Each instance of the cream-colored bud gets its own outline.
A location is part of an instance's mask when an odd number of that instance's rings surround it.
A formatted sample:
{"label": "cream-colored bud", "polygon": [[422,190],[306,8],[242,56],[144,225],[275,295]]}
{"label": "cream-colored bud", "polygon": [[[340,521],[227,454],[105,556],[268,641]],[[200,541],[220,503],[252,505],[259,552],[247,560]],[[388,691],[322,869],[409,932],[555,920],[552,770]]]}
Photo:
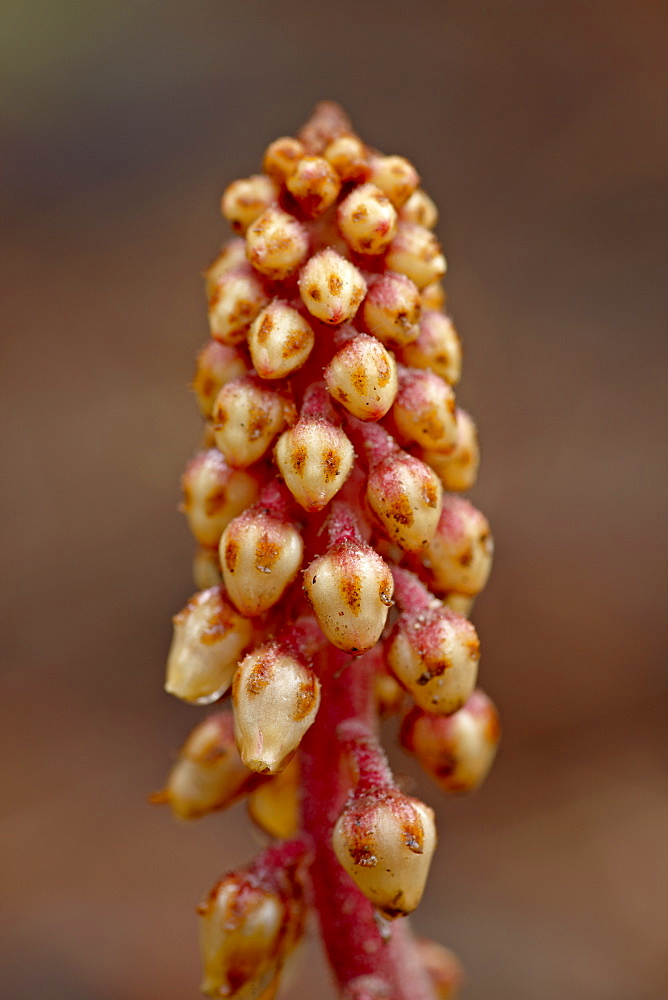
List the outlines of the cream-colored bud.
{"label": "cream-colored bud", "polygon": [[330,247],[312,256],[302,270],[299,280],[299,289],[302,300],[310,313],[327,324],[338,324],[346,322],[354,317],[366,293],[366,283],[360,270]]}
{"label": "cream-colored bud", "polygon": [[294,525],[261,509],[254,508],[234,519],[223,532],[220,544],[220,559],[224,582],[230,598],[241,613],[247,616],[259,615],[274,605],[297,575],[302,562],[303,546],[301,535]]}
{"label": "cream-colored bud", "polygon": [[216,449],[210,449],[196,455],[189,463],[182,478],[183,502],[182,509],[186,515],[191,532],[199,544],[207,546],[217,546],[223,531],[231,520],[256,501],[259,490],[257,479],[246,471],[230,468],[221,453]]}
{"label": "cream-colored bud", "polygon": [[238,348],[228,346],[214,339],[207,342],[197,356],[196,367],[191,387],[195,393],[201,415],[205,418],[211,417],[215,400],[221,388],[229,381],[248,372],[248,365]]}
{"label": "cream-colored bud", "polygon": [[325,380],[329,393],[353,415],[361,420],[376,421],[385,415],[393,404],[398,388],[397,368],[393,355],[375,338],[362,333],[345,342],[335,354],[325,370]]}
{"label": "cream-colored bud", "polygon": [[307,231],[299,221],[276,205],[270,205],[254,222],[248,229],[246,237],[248,259],[255,268],[271,280],[283,280],[295,271],[306,259],[309,247],[309,239]]}
{"label": "cream-colored bud", "polygon": [[266,833],[275,838],[287,839],[296,835],[300,825],[299,779],[300,775],[298,758],[294,757],[284,770],[264,781],[249,794],[247,805],[249,814],[254,823]]}
{"label": "cream-colored bud", "polygon": [[231,713],[211,715],[195,728],[181,750],[177,761],[170,773],[165,790],[154,797],[154,801],[167,801],[174,815],[182,819],[197,819],[215,810],[227,808],[248,792],[258,779],[245,767],[236,748]]}
{"label": "cream-colored bud", "polygon": [[392,575],[386,563],[368,544],[350,540],[345,540],[332,545],[325,554],[314,559],[304,573],[304,590],[312,606],[320,628],[332,644],[348,652],[358,654],[366,652],[376,644],[385,625],[394,589]]}
{"label": "cream-colored bud", "polygon": [[294,426],[282,434],[275,448],[275,461],[286,485],[297,502],[308,512],[321,511],[342,487],[352,468],[355,456],[353,446],[343,430],[326,419],[313,416],[302,416]]}
{"label": "cream-colored bud", "polygon": [[471,791],[480,786],[489,772],[497,751],[501,733],[498,713],[493,703],[481,690],[476,690],[463,707],[448,717],[438,716],[413,708],[402,722],[401,742],[405,749],[416,756],[426,771],[444,791],[455,794]]}
{"label": "cream-colored bud", "polygon": [[421,900],[436,843],[436,830],[433,810],[418,800],[394,791],[385,791],[373,795],[353,797],[335,824],[332,843],[337,858],[362,893],[388,918],[406,915],[415,910]]}
{"label": "cream-colored bud", "polygon": [[314,345],[314,334],[310,325],[297,311],[285,302],[276,299],[265,309],[261,312],[252,325],[248,337],[248,344],[255,369],[260,377],[267,379],[275,379],[282,378],[299,369],[306,361]]}
{"label": "cream-colored bud", "polygon": [[480,460],[480,452],[475,424],[470,415],[458,408],[456,414],[457,436],[454,448],[447,453],[425,450],[420,457],[436,472],[447,491],[460,492],[470,490],[476,483]]}
{"label": "cream-colored bud", "polygon": [[362,142],[354,135],[346,134],[334,139],[326,148],[323,154],[325,158],[335,169],[342,181],[354,181],[358,182],[366,179],[369,173],[369,166],[366,148]]}
{"label": "cream-colored bud", "polygon": [[466,618],[470,617],[475,601],[474,597],[454,592],[442,594],[441,599],[445,607]]}
{"label": "cream-colored bud", "polygon": [[320,215],[335,202],[341,188],[341,181],[336,171],[325,158],[318,156],[305,156],[296,163],[294,169],[286,179],[286,186],[294,198],[298,201],[303,212],[311,218]]}
{"label": "cream-colored bud", "polygon": [[412,695],[417,705],[427,712],[448,715],[458,711],[470,697],[475,687],[480,653],[479,641],[473,625],[465,619],[447,610],[436,602],[436,606],[422,614],[404,615],[400,618],[390,639],[387,650],[387,663],[397,678]]}
{"label": "cream-colored bud", "polygon": [[234,345],[244,340],[248,327],[269,300],[258,277],[249,263],[245,263],[229,270],[216,282],[209,300],[209,308],[208,312],[211,336],[225,344]]}
{"label": "cream-colored bud", "polygon": [[281,184],[292,173],[297,163],[304,155],[304,147],[300,141],[292,137],[281,137],[270,144],[265,153],[263,161],[263,168],[266,173]]}
{"label": "cream-colored bud", "polygon": [[232,607],[225,598],[222,587],[214,587],[194,595],[186,606],[173,619],[174,633],[167,664],[166,691],[185,701],[200,704],[210,703],[225,693],[231,684],[235,669],[243,652],[250,642],[253,634],[252,624]]}
{"label": "cream-colored bud", "polygon": [[235,675],[232,691],[234,710],[236,740],[242,760],[247,767],[256,772],[276,774],[287,765],[299,745],[304,734],[314,722],[320,702],[320,683],[314,672],[296,657],[289,654],[277,643],[270,643],[255,650],[241,662]]}
{"label": "cream-colored bud", "polygon": [[460,381],[462,362],[462,345],[451,319],[440,311],[429,310],[422,313],[420,324],[420,333],[417,339],[403,349],[402,360],[406,365],[416,368],[429,369],[444,379],[451,385],[456,385]]}
{"label": "cream-colored bud", "polygon": [[437,476],[426,464],[404,452],[390,455],[370,471],[367,487],[367,500],[382,524],[389,537],[405,551],[419,551],[430,541],[436,531],[442,504],[442,486]]}
{"label": "cream-colored bud", "polygon": [[401,208],[408,200],[419,185],[420,179],[413,165],[406,159],[400,156],[376,156],[371,159],[371,169],[370,180],[385,192],[397,209]]}
{"label": "cream-colored bud", "polygon": [[493,554],[493,540],[489,523],[484,515],[467,500],[457,495],[445,494],[442,511],[436,531],[424,552],[424,563],[429,575],[430,586],[437,594],[451,591],[475,597],[484,587],[490,574]]}
{"label": "cream-colored bud", "polygon": [[286,906],[278,893],[269,890],[234,873],[223,879],[199,908],[200,920],[200,939],[204,976],[201,986],[202,992],[212,1000],[237,1000],[270,999],[274,994],[284,955],[282,946],[286,936]]}
{"label": "cream-colored bud", "polygon": [[438,241],[432,232],[424,227],[413,223],[400,222],[397,233],[387,252],[386,261],[388,267],[411,278],[419,289],[439,280],[446,273],[447,265]]}
{"label": "cream-colored bud", "polygon": [[396,715],[404,706],[407,696],[405,690],[391,673],[383,668],[378,668],[374,675],[374,695],[378,713],[381,718]]}
{"label": "cream-colored bud", "polygon": [[214,547],[198,546],[193,557],[192,572],[194,584],[198,590],[208,589],[215,586],[219,586],[222,582],[222,574],[219,561],[218,544]]}
{"label": "cream-colored bud", "polygon": [[414,369],[404,369],[401,375],[399,389],[392,411],[397,428],[407,440],[416,442],[426,449],[445,451],[454,448],[457,436],[456,413],[456,402],[452,388],[439,376],[428,370]]}
{"label": "cream-colored bud", "polygon": [[262,458],[276,436],[294,418],[294,409],[289,402],[281,393],[265,387],[252,377],[241,377],[228,382],[219,393],[214,406],[213,419],[216,444],[231,466],[237,468],[247,467]]}
{"label": "cream-colored bud", "polygon": [[447,298],[442,282],[437,281],[427,284],[420,292],[421,303],[423,310],[441,310],[445,307]]}
{"label": "cream-colored bud", "polygon": [[231,183],[224,192],[221,201],[221,210],[223,215],[230,223],[234,231],[243,234],[247,229],[265,210],[278,196],[278,188],[272,179],[264,175],[255,175],[248,178],[237,180]]}
{"label": "cream-colored bud", "polygon": [[388,345],[402,347],[416,339],[420,333],[418,324],[421,309],[419,292],[414,283],[406,276],[390,272],[382,275],[371,283],[362,308],[364,322],[369,332]]}
{"label": "cream-colored bud", "polygon": [[337,214],[338,226],[348,245],[356,252],[370,255],[382,253],[394,238],[397,230],[397,213],[388,197],[373,184],[364,184],[354,189],[339,206]]}
{"label": "cream-colored bud", "polygon": [[436,225],[438,221],[438,210],[433,200],[422,189],[418,189],[413,193],[400,210],[400,216],[401,221],[417,224],[429,229],[433,229]]}
{"label": "cream-colored bud", "polygon": [[205,283],[207,298],[211,296],[218,280],[226,273],[246,261],[246,244],[244,239],[239,237],[231,240],[224,244],[219,253],[203,273]]}

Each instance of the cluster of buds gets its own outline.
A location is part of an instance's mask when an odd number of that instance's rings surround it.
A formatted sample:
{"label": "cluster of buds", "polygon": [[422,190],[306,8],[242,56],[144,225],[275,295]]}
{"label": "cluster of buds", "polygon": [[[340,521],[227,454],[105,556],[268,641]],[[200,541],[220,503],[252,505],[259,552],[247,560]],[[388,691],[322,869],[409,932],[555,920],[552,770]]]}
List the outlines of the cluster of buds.
{"label": "cluster of buds", "polygon": [[[477,788],[490,768],[499,738],[497,710],[476,686],[481,645],[468,615],[491,570],[492,538],[486,517],[460,494],[475,483],[480,457],[475,423],[455,402],[462,366],[462,344],[444,304],[445,259],[433,230],[439,215],[411,162],[363,144],[337,105],[323,104],[298,136],[278,138],[265,152],[261,172],[228,185],[220,206],[234,233],[204,273],[210,336],[197,358],[193,387],[205,426],[202,445],[183,474],[183,510],[196,545],[193,569],[197,592],[175,618],[165,688],[186,703],[208,704],[230,696],[231,708],[207,717],[189,736],[157,801],[168,802],[177,818],[194,819],[246,800],[251,818],[267,835],[280,841],[249,868],[222,878],[201,907],[204,991],[210,998],[273,998],[285,959],[301,936],[307,905],[314,905],[343,997],[425,1000],[455,996],[462,972],[452,954],[430,942],[415,942],[399,927],[420,902],[437,839],[433,809],[399,790],[376,739],[377,719],[402,713],[401,743],[447,793]],[[335,914],[324,902],[328,892],[337,900]]]}

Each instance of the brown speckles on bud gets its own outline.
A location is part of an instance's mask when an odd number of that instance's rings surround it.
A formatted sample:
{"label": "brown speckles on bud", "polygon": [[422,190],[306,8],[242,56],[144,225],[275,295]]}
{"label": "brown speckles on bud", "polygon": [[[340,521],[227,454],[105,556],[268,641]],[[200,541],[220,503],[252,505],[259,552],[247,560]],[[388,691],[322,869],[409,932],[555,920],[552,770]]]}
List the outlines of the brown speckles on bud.
{"label": "brown speckles on bud", "polygon": [[493,540],[489,524],[485,516],[467,500],[457,495],[445,494],[442,511],[435,534],[424,552],[424,562],[432,589],[438,594],[453,591],[474,597],[485,587],[491,568],[493,553]]}
{"label": "brown speckles on bud", "polygon": [[299,202],[301,208],[305,215],[312,217],[320,215],[335,202],[341,188],[341,181],[336,171],[324,157],[316,156],[306,156],[297,162],[294,169],[286,179],[286,186],[295,199]]}
{"label": "brown speckles on bud", "polygon": [[364,184],[354,189],[339,206],[337,216],[339,229],[352,250],[362,254],[381,254],[395,237],[397,224],[397,213],[388,197],[373,184]]}
{"label": "brown speckles on bud", "polygon": [[413,223],[400,222],[396,236],[390,245],[386,257],[387,266],[393,270],[408,276],[419,289],[439,280],[446,272],[447,265],[438,241],[432,232],[424,227]]}
{"label": "brown speckles on bud", "polygon": [[366,421],[377,421],[386,414],[394,401],[398,387],[397,368],[393,355],[375,338],[362,333],[345,342],[336,353],[325,370],[325,379],[328,391],[353,416]]}
{"label": "brown speckles on bud", "polygon": [[285,767],[299,745],[304,734],[314,721],[320,703],[320,682],[312,670],[293,655],[288,654],[278,643],[270,643],[252,652],[240,664],[234,679],[232,694],[234,709],[236,738],[242,760],[252,771],[275,774]]}
{"label": "brown speckles on bud", "polygon": [[428,369],[444,379],[451,385],[456,385],[460,381],[462,362],[462,348],[460,339],[450,318],[439,311],[430,310],[423,312],[420,322],[420,332],[418,338],[402,350],[402,361],[407,365],[415,368]]}
{"label": "brown speckles on bud", "polygon": [[484,782],[495,757],[501,734],[498,712],[489,698],[480,690],[476,690],[463,707],[448,717],[438,716],[424,712],[417,708],[412,709],[404,719],[401,731],[401,742],[405,749],[416,756],[426,771],[444,791],[454,794],[472,791]]}
{"label": "brown speckles on bud", "polygon": [[451,388],[442,378],[430,371],[417,369],[404,369],[400,372],[399,389],[392,411],[397,428],[408,441],[416,442],[425,448],[445,451],[454,447],[457,434],[455,414],[456,410],[455,396]]}
{"label": "brown speckles on bud", "polygon": [[218,280],[230,270],[246,261],[246,244],[244,238],[236,238],[229,241],[222,247],[220,252],[203,273],[205,283],[207,298],[210,297]]}
{"label": "brown speckles on bud", "polygon": [[388,272],[373,280],[363,304],[362,311],[364,322],[369,332],[388,345],[402,347],[416,339],[420,333],[418,324],[421,309],[419,292],[415,284],[407,277],[400,274]]}
{"label": "brown speckles on bud", "polygon": [[342,181],[347,182],[353,181],[358,183],[364,181],[368,176],[370,170],[366,148],[359,138],[353,135],[349,134],[340,136],[332,141],[326,148],[323,155],[331,165],[335,169]]}
{"label": "brown speckles on bud", "polygon": [[220,697],[229,687],[240,656],[252,639],[252,625],[229,604],[221,587],[215,587],[195,595],[181,612],[174,617],[174,635],[168,658],[165,690],[183,700],[194,703],[208,703]]}
{"label": "brown speckles on bud", "polygon": [[465,411],[457,408],[456,415],[457,436],[454,448],[447,453],[425,450],[420,457],[436,472],[447,491],[460,492],[470,490],[476,483],[480,460],[480,452],[475,423]]}
{"label": "brown speckles on bud", "polygon": [[249,226],[253,223],[278,196],[278,189],[274,181],[264,175],[255,175],[248,178],[234,181],[226,189],[221,200],[221,210],[223,215],[230,223],[234,231],[239,233],[244,234]]}
{"label": "brown speckles on bud", "polygon": [[248,366],[243,356],[239,350],[212,339],[207,342],[197,356],[195,372],[191,386],[195,394],[201,415],[205,418],[211,417],[215,400],[222,386],[232,379],[245,374],[248,370]]}
{"label": "brown speckles on bud", "polygon": [[372,158],[370,180],[388,196],[396,208],[401,208],[408,200],[418,186],[420,179],[413,165],[405,157],[394,156],[376,156]]}
{"label": "brown speckles on bud", "polygon": [[275,300],[261,312],[252,325],[248,337],[248,344],[255,369],[260,377],[267,379],[283,378],[300,368],[306,361],[314,345],[314,334],[310,325],[296,310],[283,301]]}
{"label": "brown speckles on bud", "polygon": [[275,449],[275,461],[286,485],[295,499],[305,510],[313,512],[322,510],[342,487],[353,466],[354,458],[354,449],[346,434],[329,420],[316,417],[301,417],[295,426],[281,435]]}
{"label": "brown speckles on bud", "polygon": [[442,487],[439,479],[426,464],[404,452],[397,450],[370,470],[367,491],[368,502],[382,524],[390,539],[406,551],[420,551],[434,535],[440,514],[442,498]]}
{"label": "brown speckles on bud", "polygon": [[234,345],[244,340],[248,327],[260,311],[267,304],[268,299],[261,282],[249,263],[237,266],[226,272],[215,283],[209,301],[208,312],[211,336],[225,344]]}
{"label": "brown speckles on bud", "polygon": [[256,501],[259,490],[257,479],[245,471],[230,468],[221,453],[216,449],[210,449],[196,455],[189,463],[182,478],[183,508],[192,534],[201,545],[217,546],[224,529],[231,520]]}
{"label": "brown speckles on bud", "polygon": [[275,205],[270,205],[254,222],[249,228],[246,235],[247,255],[250,262],[264,276],[273,280],[283,280],[295,271],[304,261],[308,253],[309,243],[308,235],[303,225],[291,215]]}
{"label": "brown speckles on bud", "polygon": [[230,597],[240,612],[247,616],[259,615],[274,605],[295,578],[301,565],[303,546],[301,535],[294,525],[282,518],[274,516],[260,507],[255,507],[236,518],[225,529],[220,541],[220,559],[223,578]]}
{"label": "brown speckles on bud", "polygon": [[417,705],[425,711],[445,715],[452,714],[462,707],[471,695],[475,686],[479,656],[479,642],[473,624],[434,601],[431,609],[417,613],[405,613],[399,618],[388,644],[386,661],[396,677],[412,695]]}
{"label": "brown speckles on bud", "polygon": [[418,906],[422,896],[436,843],[436,831],[433,811],[421,802],[392,789],[383,792],[354,796],[345,807],[334,828],[332,842],[337,858],[362,893],[387,917],[392,918],[410,913]]}
{"label": "brown speckles on bud", "polygon": [[295,836],[299,828],[300,817],[299,784],[300,776],[298,758],[294,757],[282,771],[268,779],[261,782],[249,795],[247,804],[249,816],[259,828],[272,837],[286,839]]}
{"label": "brown speckles on bud", "polygon": [[265,153],[263,161],[263,168],[266,174],[271,177],[279,183],[283,183],[294,170],[297,163],[304,155],[304,147],[300,141],[292,137],[281,137],[270,144]]}
{"label": "brown speckles on bud", "polygon": [[294,417],[294,408],[288,399],[281,393],[268,388],[251,376],[233,379],[223,387],[215,402],[213,417],[216,444],[231,466],[237,468],[249,466],[260,459],[269,448],[274,438]]}
{"label": "brown speckles on bud", "polygon": [[438,221],[438,212],[437,207],[433,201],[422,189],[418,189],[413,193],[400,210],[400,218],[402,222],[407,222],[417,224],[428,229],[433,229],[436,225]]}
{"label": "brown speckles on bud", "polygon": [[383,630],[392,601],[393,587],[392,574],[384,561],[370,546],[358,541],[345,540],[332,545],[324,555],[317,557],[304,572],[304,590],[312,606],[321,629],[332,644],[348,652],[358,654],[368,651],[376,644]]}
{"label": "brown speckles on bud", "polygon": [[340,324],[346,322],[354,317],[366,293],[366,283],[361,273],[353,264],[331,248],[327,248],[310,258],[302,270],[299,281],[299,289],[302,300],[309,312],[317,318],[328,324]]}

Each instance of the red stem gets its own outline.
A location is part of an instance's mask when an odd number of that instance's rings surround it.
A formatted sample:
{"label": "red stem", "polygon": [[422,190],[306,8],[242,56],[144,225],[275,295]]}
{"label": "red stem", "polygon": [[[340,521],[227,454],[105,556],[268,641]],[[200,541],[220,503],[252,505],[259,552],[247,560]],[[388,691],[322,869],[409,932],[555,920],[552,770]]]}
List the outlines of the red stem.
{"label": "red stem", "polygon": [[315,858],[311,871],[315,905],[327,954],[341,989],[359,977],[375,975],[390,986],[389,1000],[435,1000],[435,994],[418,958],[407,922],[404,918],[381,926],[373,906],[359,891],[337,860],[331,845],[332,829],[350,793],[352,780],[348,763],[336,739],[337,727],[348,720],[359,720],[372,734],[376,728],[376,715],[373,694],[373,657],[362,657],[354,661],[331,648],[321,653],[316,664],[323,684],[322,700],[317,718],[302,742],[303,825],[314,844]]}

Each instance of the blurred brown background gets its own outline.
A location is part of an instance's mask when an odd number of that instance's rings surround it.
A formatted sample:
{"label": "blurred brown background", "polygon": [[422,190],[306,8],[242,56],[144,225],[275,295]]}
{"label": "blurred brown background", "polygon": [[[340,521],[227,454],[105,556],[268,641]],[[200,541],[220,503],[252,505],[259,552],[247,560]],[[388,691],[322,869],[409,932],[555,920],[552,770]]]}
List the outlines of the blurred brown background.
{"label": "blurred brown background", "polygon": [[[647,0],[278,3],[257,2],[24,0],[5,11],[3,35],[5,163],[3,269],[4,691],[0,704],[3,794],[0,840],[3,922],[0,988],[3,997],[54,1000],[185,1000],[199,996],[194,904],[222,870],[249,859],[256,847],[242,808],[182,829],[143,798],[160,784],[171,755],[199,715],[160,692],[170,616],[189,595],[190,543],[176,508],[178,474],[197,438],[198,420],[185,385],[207,325],[199,273],[227,234],[216,205],[226,182],[255,171],[268,140],[298,128],[319,97],[339,99],[369,143],[412,157],[443,214],[439,229],[451,267],[446,286],[467,353],[460,399],[478,418],[485,456],[475,500],[493,521],[498,553],[493,578],[474,615],[483,639],[482,683],[502,708],[504,747],[486,788],[471,800],[446,802],[397,750],[394,766],[415,776],[417,793],[439,805],[440,846],[425,901],[413,920],[419,931],[456,948],[470,971],[466,1000],[663,1000],[668,994],[665,723],[666,602],[665,298],[661,182],[665,164],[665,5]],[[291,1000],[330,997],[321,960],[312,949],[302,978],[284,993]]]}

